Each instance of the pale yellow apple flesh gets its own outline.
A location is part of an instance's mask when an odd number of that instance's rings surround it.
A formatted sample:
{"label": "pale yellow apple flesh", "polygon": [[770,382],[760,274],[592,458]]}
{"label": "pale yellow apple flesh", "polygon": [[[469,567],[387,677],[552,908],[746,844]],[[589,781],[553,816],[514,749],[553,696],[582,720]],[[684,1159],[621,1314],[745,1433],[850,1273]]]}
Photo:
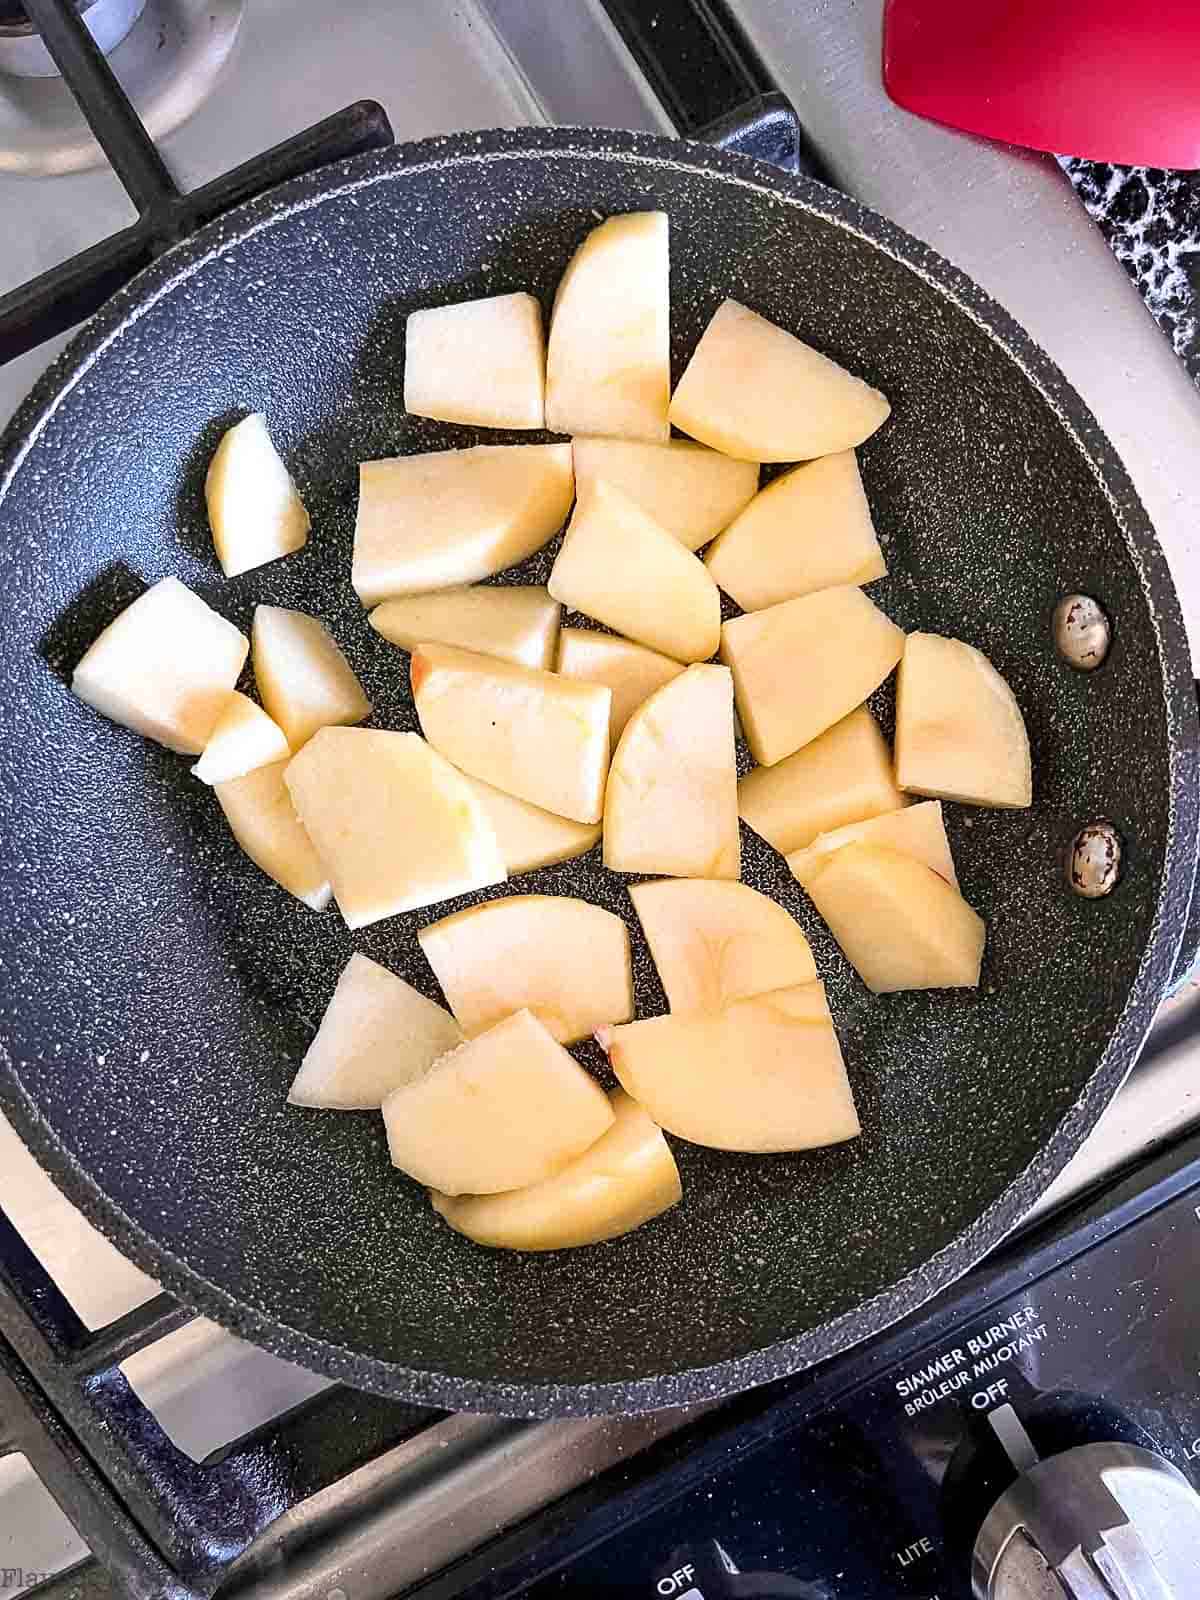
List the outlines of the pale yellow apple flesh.
{"label": "pale yellow apple flesh", "polygon": [[731,299],[724,302],[710,321],[672,397],[668,420],[684,433],[732,457],[758,462],[799,462],[855,448],[878,429],[891,411],[885,396],[785,330]]}
{"label": "pale yellow apple flesh", "polygon": [[306,545],[311,522],[294,483],[271,440],[264,415],[257,412],[241,420],[223,435],[208,469],[205,486],[206,504],[216,553],[226,576],[230,578],[294,552]]}
{"label": "pale yellow apple flesh", "polygon": [[743,821],[780,852],[787,854],[805,847],[825,832],[906,806],[909,800],[894,782],[890,749],[871,713],[865,706],[855,709],[800,750],[771,767],[756,767],[739,781],[739,810]]}
{"label": "pale yellow apple flesh", "polygon": [[266,711],[283,732],[291,750],[297,753],[321,727],[358,724],[370,714],[372,707],[342,651],[319,619],[298,611],[261,604],[256,608],[252,628],[253,663],[256,681]]}
{"label": "pale yellow apple flesh", "polygon": [[613,758],[604,812],[603,863],[612,870],[642,874],[737,879],[741,874],[731,676],[725,667],[697,664],[656,692],[630,717]]}
{"label": "pale yellow apple flesh", "polygon": [[609,1095],[615,1122],[599,1140],[556,1175],[525,1188],[488,1196],[430,1194],[433,1207],[451,1227],[485,1247],[535,1251],[583,1246],[614,1238],[632,1230],[676,1205],[683,1196],[676,1162],[660,1129],[625,1092],[617,1088]]}
{"label": "pale yellow apple flesh", "polygon": [[1022,712],[1008,684],[981,651],[960,640],[927,633],[914,633],[908,637],[897,680],[896,781],[906,791],[990,807],[1023,808],[1032,804],[1031,750]]}
{"label": "pale yellow apple flesh", "polygon": [[543,585],[474,585],[418,595],[396,597],[379,605],[370,613],[370,626],[391,642],[411,651],[423,643],[446,643],[544,670],[553,668],[557,648],[560,608]]}
{"label": "pale yellow apple flesh", "polygon": [[296,811],[326,868],[347,927],[359,928],[389,916],[505,881],[506,872],[495,836],[482,807],[459,773],[414,733],[327,727],[319,731],[286,767],[286,780]]}
{"label": "pale yellow apple flesh", "polygon": [[629,938],[625,923],[611,912],[573,897],[530,894],[507,897],[472,907],[421,929],[417,938],[464,1033],[473,1037],[517,1010],[529,1009],[561,1044],[582,1040],[603,1024],[626,1021],[633,1016],[634,1003]]}
{"label": "pale yellow apple flesh", "polygon": [[978,986],[987,925],[947,881],[923,862],[889,848],[857,842],[830,853],[811,853],[799,879],[845,954],[869,988],[877,994],[910,989]]}
{"label": "pale yellow apple flesh", "polygon": [[583,628],[563,628],[559,635],[557,672],[580,681],[608,686],[612,692],[610,723],[610,741],[614,750],[631,715],[652,694],[686,670],[682,663],[623,637]]}
{"label": "pale yellow apple flesh", "polygon": [[552,813],[508,794],[467,774],[463,774],[464,780],[480,802],[494,831],[509,878],[585,854],[600,840],[601,824],[584,824]]}
{"label": "pale yellow apple flesh", "polygon": [[630,440],[578,437],[572,440],[577,494],[584,495],[602,480],[613,485],[692,552],[720,534],[752,500],[758,487],[758,463],[734,460],[689,440],[670,440],[659,445]]}
{"label": "pale yellow apple flesh", "polygon": [[839,585],[863,585],[887,574],[853,451],[844,451],[792,469],[762,489],[710,548],[704,560],[713,579],[745,611],[755,611],[803,595]]}
{"label": "pale yellow apple flesh", "polygon": [[864,821],[851,823],[822,834],[805,849],[787,854],[788,866],[801,882],[808,873],[813,856],[830,853],[854,842],[884,846],[921,861],[953,886],[957,888],[957,876],[945,828],[941,802],[926,801]]}
{"label": "pale yellow apple flesh", "polygon": [[545,351],[540,304],[532,295],[518,292],[414,311],[407,318],[405,339],[404,406],[408,413],[456,423],[510,429],[541,429],[544,424]]}
{"label": "pale yellow apple flesh", "polygon": [[382,966],[357,951],[350,957],[287,1097],[292,1105],[337,1110],[379,1110],[389,1092],[423,1075],[432,1063],[462,1042],[462,1031],[448,1012]]}
{"label": "pale yellow apple flesh", "polygon": [[253,701],[236,690],[230,695],[199,760],[192,768],[192,775],[209,785],[238,778],[259,767],[287,759],[291,752],[288,742],[279,726]]}
{"label": "pale yellow apple flesh", "polygon": [[362,462],[351,582],[364,605],[373,606],[387,598],[473,583],[529,557],[559,531],[568,514],[574,492],[570,444],[506,446],[488,445]]}
{"label": "pale yellow apple flesh", "polygon": [[250,647],[243,634],[173,576],[156,583],[121,613],[95,640],[75,669],[70,687],[79,698],[112,720],[179,753],[199,755],[207,743],[233,691]]}
{"label": "pale yellow apple flesh", "polygon": [[554,303],[548,336],[545,416],[546,426],[554,432],[664,441],[670,436],[667,418],[670,387],[670,302],[669,225],[665,212],[653,211],[613,216],[591,230],[573,256],[560,281]]}
{"label": "pale yellow apple flesh", "polygon": [[554,598],[651,648],[680,661],[702,661],[715,653],[720,639],[720,594],[703,563],[613,486],[600,482],[578,501],[549,579],[548,589]]}
{"label": "pale yellow apple flesh", "polygon": [[780,904],[740,882],[695,879],[670,879],[631,885],[629,891],[674,1016],[721,1011],[726,1005],[768,991],[811,983],[818,977],[809,944],[801,929]]}
{"label": "pale yellow apple flesh", "polygon": [[602,1137],[614,1123],[614,1113],[603,1090],[528,1011],[520,1011],[436,1061],[425,1074],[389,1093],[382,1106],[392,1163],[421,1183],[446,1194],[490,1194],[538,1183],[560,1171]]}
{"label": "pale yellow apple flesh", "polygon": [[316,911],[328,906],[332,893],[328,873],[296,813],[283,776],[290,762],[285,760],[255,769],[242,777],[214,784],[213,790],[236,840],[246,855],[265,873],[296,898]]}
{"label": "pale yellow apple flesh", "polygon": [[622,1086],[662,1128],[690,1142],[719,1149],[763,1153],[810,1149],[854,1138],[861,1132],[840,1048],[819,982],[739,1000],[718,1013],[688,1016],[668,1015],[605,1030],[599,1039]]}
{"label": "pale yellow apple flesh", "polygon": [[588,684],[450,646],[422,644],[412,657],[411,681],[414,700],[423,731],[430,744],[463,771],[536,806],[579,822],[596,823],[602,815],[609,760],[610,691],[603,686]]}
{"label": "pale yellow apple flesh", "polygon": [[860,704],[887,678],[904,651],[904,635],[857,586],[831,588],[730,620],[722,628],[721,659],[732,669],[739,712],[754,759],[769,767],[812,741]]}

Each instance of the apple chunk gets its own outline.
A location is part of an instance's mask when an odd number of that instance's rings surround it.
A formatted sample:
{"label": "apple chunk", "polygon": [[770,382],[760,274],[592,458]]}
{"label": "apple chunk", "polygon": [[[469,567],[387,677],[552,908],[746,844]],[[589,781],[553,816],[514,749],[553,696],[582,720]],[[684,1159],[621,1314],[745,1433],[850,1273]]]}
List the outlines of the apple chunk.
{"label": "apple chunk", "polygon": [[532,555],[562,527],[574,496],[570,444],[505,446],[487,445],[363,462],[360,467],[360,487],[352,566],[352,583],[364,605],[370,606],[396,595],[419,593],[471,583],[492,575]]}
{"label": "apple chunk", "polygon": [[529,1011],[520,1011],[434,1062],[424,1075],[391,1091],[382,1107],[393,1165],[445,1195],[482,1195],[517,1189],[545,1180],[568,1165],[606,1133],[615,1119],[608,1097]]}
{"label": "apple chunk", "polygon": [[586,1037],[602,1024],[627,1021],[633,1015],[634,1005],[629,939],[624,922],[612,913],[574,897],[519,895],[486,902],[431,924],[419,932],[418,941],[440,983],[454,1015],[468,1036],[475,1036],[517,1010],[529,1009],[560,1043],[570,1044]]}
{"label": "apple chunk", "polygon": [[704,564],[618,490],[600,482],[577,504],[549,580],[549,592],[559,601],[656,650],[681,661],[701,661],[715,653],[720,639],[720,595]]}
{"label": "apple chunk", "polygon": [[476,585],[395,598],[381,603],[369,616],[371,627],[391,642],[411,651],[423,643],[446,643],[537,668],[552,668],[558,639],[560,608],[543,585]]}
{"label": "apple chunk", "polygon": [[302,612],[261,604],[255,610],[252,633],[255,678],[267,712],[282,729],[291,750],[297,753],[320,728],[331,725],[351,725],[362,721],[371,713],[371,705],[341,650],[320,620]]}
{"label": "apple chunk", "polygon": [[555,432],[665,441],[669,436],[670,340],[669,222],[663,211],[615,215],[590,231],[567,266],[555,297],[548,338],[545,425]]}
{"label": "apple chunk", "polygon": [[255,702],[236,690],[230,696],[205,746],[201,758],[192,768],[193,776],[210,785],[243,776],[259,767],[287,759],[291,752],[288,742],[281,729]]}
{"label": "apple chunk", "polygon": [[314,910],[323,910],[329,903],[332,892],[328,874],[296,812],[283,777],[289,763],[285,760],[258,768],[242,777],[213,784],[214,792],[236,840],[246,855],[276,883]]}
{"label": "apple chunk", "polygon": [[577,494],[584,496],[601,480],[617,488],[688,549],[694,551],[718,535],[737,517],[756,494],[759,473],[757,463],[737,461],[689,440],[672,440],[658,444],[630,440],[578,437],[572,440]]}
{"label": "apple chunk", "polygon": [[735,879],[741,875],[731,677],[726,667],[695,665],[651,696],[630,718],[612,761],[604,813],[604,864],[612,870],[644,874]]}
{"label": "apple chunk", "polygon": [[865,441],[887,418],[891,409],[884,395],[790,333],[729,298],[714,314],[681,378],[670,404],[670,422],[683,432],[732,457],[758,462],[802,461],[851,449]]}
{"label": "apple chunk", "polygon": [[495,1195],[452,1197],[432,1192],[432,1204],[449,1226],[483,1246],[533,1251],[575,1247],[596,1243],[625,1234],[676,1205],[683,1196],[677,1166],[661,1130],[625,1092],[617,1088],[610,1097],[615,1122],[597,1142],[558,1173],[536,1185]]}
{"label": "apple chunk", "polygon": [[940,801],[926,801],[864,821],[852,823],[822,834],[805,849],[791,853],[787,857],[789,868],[801,882],[807,874],[815,856],[833,852],[853,842],[884,846],[921,861],[953,886],[957,888],[957,875],[946,832]]}
{"label": "apple chunk", "polygon": [[298,550],[306,544],[311,522],[294,483],[271,440],[264,415],[257,412],[241,420],[224,434],[209,465],[205,487],[207,508],[216,553],[226,577],[233,577]]}
{"label": "apple chunk", "polygon": [[955,889],[922,861],[883,846],[857,842],[830,853],[812,852],[796,874],[848,959],[875,994],[908,989],[978,986],[986,925]]}
{"label": "apple chunk", "polygon": [[861,1132],[842,1055],[819,981],[741,1000],[714,1014],[657,1017],[604,1031],[600,1038],[620,1083],[661,1127],[692,1143],[727,1150],[763,1153],[809,1149],[854,1138]]}
{"label": "apple chunk", "polygon": [[761,490],[706,553],[706,566],[716,582],[744,611],[753,611],[829,587],[866,584],[887,574],[853,451],[844,451],[792,469]]}
{"label": "apple chunk", "polygon": [[1005,680],[980,651],[960,640],[927,633],[914,633],[908,638],[898,674],[896,736],[896,779],[903,790],[990,807],[1023,808],[1032,804],[1031,758],[1027,732],[1019,705]]}
{"label": "apple chunk", "polygon": [[593,847],[601,837],[601,824],[583,824],[532,805],[464,773],[464,780],[480,802],[494,831],[509,878],[581,855]]}
{"label": "apple chunk", "polygon": [[233,691],[250,647],[244,635],[172,576],[152,586],[117,617],[92,644],[75,669],[70,687],[79,698],[112,720],[179,753],[199,755],[207,743]]}
{"label": "apple chunk", "polygon": [[286,766],[286,780],[295,808],[328,872],[343,917],[349,928],[359,928],[386,917],[505,881],[505,869],[494,834],[482,807],[457,771],[414,733],[325,727]]}
{"label": "apple chunk", "polygon": [[769,767],[810,742],[866,699],[892,671],[904,650],[904,635],[858,587],[844,586],[825,590],[729,620],[722,628],[721,658],[732,669],[739,711],[754,758]]}
{"label": "apple chunk", "polygon": [[739,781],[739,810],[743,821],[777,850],[787,854],[809,845],[820,835],[848,824],[906,807],[908,799],[893,780],[891,752],[869,709],[858,707],[797,752],[771,767],[756,767]]}
{"label": "apple chunk", "polygon": [[357,951],[349,959],[290,1090],[288,1100],[292,1105],[337,1110],[378,1110],[391,1090],[424,1074],[433,1062],[462,1042],[462,1031],[448,1012],[382,966]]}
{"label": "apple chunk", "polygon": [[529,803],[582,823],[595,823],[601,819],[609,761],[610,690],[602,686],[586,684],[450,646],[424,644],[412,655],[411,684],[418,716],[429,743],[463,771]]}
{"label": "apple chunk", "polygon": [[719,1011],[730,1003],[768,991],[811,983],[817,975],[811,951],[803,932],[783,907],[743,883],[695,879],[674,879],[631,885],[629,891],[674,1016]]}
{"label": "apple chunk", "polygon": [[563,628],[559,636],[557,671],[564,676],[596,684],[606,685],[611,689],[610,742],[614,749],[631,715],[652,693],[685,671],[683,664],[631,640],[589,629]]}
{"label": "apple chunk", "polygon": [[511,293],[410,312],[405,327],[404,407],[409,413],[446,421],[479,426],[518,429],[541,429],[544,424],[544,389],[545,355],[540,305],[528,293]]}

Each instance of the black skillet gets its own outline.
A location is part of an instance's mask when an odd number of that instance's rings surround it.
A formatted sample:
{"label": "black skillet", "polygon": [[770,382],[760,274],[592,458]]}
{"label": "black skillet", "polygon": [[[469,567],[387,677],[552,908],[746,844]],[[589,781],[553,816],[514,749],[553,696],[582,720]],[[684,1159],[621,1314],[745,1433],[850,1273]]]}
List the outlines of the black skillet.
{"label": "black skillet", "polygon": [[[1185,924],[1196,857],[1198,730],[1184,632],[1161,552],[1114,452],[1060,374],[997,305],[923,245],[831,190],[704,147],[624,134],[554,130],[454,136],[328,168],[243,208],[168,254],[98,314],[44,379],[3,442],[0,475],[5,617],[1,719],[0,1104],[68,1196],[161,1284],[239,1334],[352,1384],[445,1407],[541,1414],[634,1410],[699,1399],[772,1378],[834,1353],[913,1309],[998,1242],[1074,1153],[1133,1061],[1173,969]],[[893,419],[860,453],[891,573],[873,592],[900,624],[958,634],[983,648],[1013,685],[1032,735],[1036,803],[1024,813],[948,809],[964,891],[991,926],[980,991],[868,996],[774,852],[745,835],[745,878],[792,909],[810,934],[843,1040],[865,1127],[858,1143],[821,1153],[753,1160],[677,1145],[687,1199],[669,1216],[611,1245],[544,1257],[484,1252],[451,1233],[387,1162],[378,1118],[289,1110],[285,1090],[350,950],[359,947],[436,994],[413,933],[461,901],[348,934],[335,910],[313,915],[263,878],[230,841],[214,799],[177,758],[106,722],[70,696],[65,676],[97,629],[144,584],[174,572],[245,628],[259,599],[300,606],[328,619],[376,703],[376,725],[414,727],[403,656],[371,633],[348,582],[358,459],[467,442],[476,434],[403,415],[404,315],[414,307],[524,287],[548,302],[567,258],[598,216],[663,206],[672,222],[674,358],[678,370],[718,301],[731,294],[827,350],[891,396]],[[230,583],[220,580],[203,517],[202,472],[220,430],[251,407],[265,410],[314,516],[306,552]],[[1115,625],[1109,661],[1092,675],[1073,672],[1054,653],[1049,620],[1059,596],[1078,589],[1101,598]],[[1062,853],[1078,826],[1107,816],[1126,842],[1122,881],[1106,900],[1084,901],[1065,885]],[[516,888],[585,895],[631,918],[623,883],[590,857],[524,879]],[[638,940],[639,1010],[663,1003]],[[544,577],[552,550],[505,577]]]}

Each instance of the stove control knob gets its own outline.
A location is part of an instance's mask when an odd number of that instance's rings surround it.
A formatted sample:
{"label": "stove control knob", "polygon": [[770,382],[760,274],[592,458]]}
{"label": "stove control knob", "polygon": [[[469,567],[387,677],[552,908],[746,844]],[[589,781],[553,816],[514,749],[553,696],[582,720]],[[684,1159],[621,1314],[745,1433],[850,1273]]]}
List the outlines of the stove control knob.
{"label": "stove control knob", "polygon": [[971,1576],[976,1600],[1192,1600],[1200,1591],[1200,1497],[1185,1476],[1159,1455],[1138,1445],[1092,1442],[1040,1459],[1010,1406],[994,1422],[1020,1475],[993,1504],[974,1546]]}

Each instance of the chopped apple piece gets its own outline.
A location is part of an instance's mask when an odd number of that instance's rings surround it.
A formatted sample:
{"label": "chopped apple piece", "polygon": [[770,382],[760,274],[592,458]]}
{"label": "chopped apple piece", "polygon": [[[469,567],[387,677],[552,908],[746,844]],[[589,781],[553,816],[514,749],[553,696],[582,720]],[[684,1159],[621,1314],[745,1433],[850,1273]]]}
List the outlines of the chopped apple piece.
{"label": "chopped apple piece", "polygon": [[658,1017],[603,1031],[599,1039],[622,1086],[662,1128],[693,1143],[728,1150],[762,1153],[814,1148],[854,1138],[861,1132],[840,1048],[819,981],[737,1001],[716,1014]]}
{"label": "chopped apple piece", "polygon": [[450,646],[428,644],[414,652],[411,669],[412,690],[421,726],[430,743],[461,770],[536,806],[580,822],[595,823],[601,819],[609,761],[609,726],[611,692],[603,686],[586,684]]}
{"label": "chopped apple piece", "polygon": [[906,806],[907,798],[893,780],[891,754],[883,735],[865,705],[850,713],[800,750],[771,767],[757,767],[739,781],[739,810],[743,821],[781,853],[790,853],[809,845],[822,833]]}
{"label": "chopped apple piece", "polygon": [[590,231],[573,256],[559,284],[552,312],[548,341],[545,416],[547,428],[557,432],[664,441],[670,436],[667,417],[670,389],[670,308],[669,225],[666,213],[657,211],[613,216]]}
{"label": "chopped apple piece", "polygon": [[927,633],[913,633],[907,640],[897,683],[896,777],[900,787],[911,792],[990,807],[1023,808],[1032,804],[1031,750],[1021,710],[1008,684],[980,651],[960,640]]}
{"label": "chopped apple piece", "polygon": [[683,432],[732,457],[757,462],[802,461],[854,448],[866,440],[888,417],[891,407],[883,394],[791,334],[737,302],[727,299],[714,314],[681,378],[671,402],[669,420]]}
{"label": "chopped apple piece", "polygon": [[845,586],[825,590],[727,621],[722,628],[721,658],[732,669],[739,712],[752,753],[762,765],[773,765],[816,738],[856,707],[889,675],[904,651],[904,634],[857,587]]}
{"label": "chopped apple piece", "polygon": [[281,728],[292,751],[297,753],[321,727],[358,724],[370,714],[372,707],[341,650],[320,620],[302,612],[260,604],[255,611],[252,630],[254,672],[266,711]]}
{"label": "chopped apple piece", "polygon": [[244,635],[172,576],[153,585],[104,629],[75,668],[70,687],[79,698],[112,720],[179,753],[199,755],[207,743],[233,691],[250,647]]}
{"label": "chopped apple piece", "polygon": [[823,833],[806,849],[790,853],[787,858],[789,867],[798,880],[803,881],[814,856],[833,852],[852,842],[884,846],[921,861],[953,886],[957,888],[957,874],[946,833],[940,801],[927,801]]}
{"label": "chopped apple piece", "polygon": [[908,989],[977,986],[987,926],[954,888],[922,861],[883,846],[855,842],[831,853],[811,852],[796,874],[848,959],[875,994]]}
{"label": "chopped apple piece", "polygon": [[719,1011],[729,1004],[767,991],[812,983],[817,977],[813,956],[803,932],[783,907],[743,883],[695,879],[673,879],[631,885],[629,890],[673,1014],[686,1015]]}
{"label": "chopped apple piece", "polygon": [[720,595],[704,564],[613,486],[599,482],[578,502],[550,576],[548,589],[557,600],[656,650],[681,661],[701,661],[715,653],[720,639]]}
{"label": "chopped apple piece", "polygon": [[559,637],[557,671],[562,675],[582,681],[609,686],[611,690],[610,741],[614,749],[631,715],[653,693],[686,670],[683,664],[631,640],[589,629],[563,628]]}
{"label": "chopped apple piece", "polygon": [[630,440],[576,437],[573,446],[577,495],[586,495],[600,480],[612,484],[689,550],[696,551],[726,528],[754,497],[758,484],[758,463],[734,460],[686,439],[653,444]]}
{"label": "chopped apple piece", "polygon": [[382,966],[357,951],[349,959],[289,1093],[289,1104],[307,1107],[342,1110],[379,1110],[390,1091],[423,1075],[433,1062],[462,1042],[462,1031],[448,1012]]}
{"label": "chopped apple piece", "polygon": [[286,780],[295,808],[328,872],[338,904],[348,928],[360,928],[388,916],[505,881],[505,869],[493,831],[484,810],[460,774],[416,734],[328,727],[321,729],[287,765]]}
{"label": "chopped apple piece", "polygon": [[761,490],[706,553],[706,566],[716,582],[744,611],[754,611],[829,587],[866,584],[885,575],[887,569],[875,532],[853,451],[844,451],[792,469]]}
{"label": "chopped apple piece", "polygon": [[242,777],[214,784],[214,792],[235,837],[245,854],[279,885],[314,910],[323,910],[329,903],[332,892],[327,872],[302,824],[297,818],[283,775],[289,763],[285,760],[258,768]]}
{"label": "chopped apple piece", "polygon": [[369,614],[371,626],[392,643],[412,651],[422,643],[446,643],[536,668],[549,669],[553,667],[559,629],[560,608],[543,585],[476,585],[418,595],[400,596],[384,602]]}
{"label": "chopped apple piece", "polygon": [[516,1011],[528,1008],[561,1044],[570,1044],[586,1037],[603,1024],[627,1021],[634,1012],[629,936],[624,922],[612,913],[576,898],[544,895],[517,895],[487,902],[430,924],[418,933],[418,941],[438,979],[456,1019],[470,1038]]}
{"label": "chopped apple piece", "polygon": [[225,432],[209,465],[205,487],[207,509],[216,553],[227,578],[235,576],[301,549],[309,539],[310,519],[294,483],[271,440],[264,415],[255,412]]}
{"label": "chopped apple piece", "polygon": [[528,1011],[520,1011],[437,1060],[424,1075],[391,1091],[382,1107],[393,1164],[421,1182],[449,1196],[493,1194],[539,1183],[560,1171],[602,1137],[614,1123],[614,1113],[603,1090]]}
{"label": "chopped apple piece", "polygon": [[479,800],[493,828],[509,878],[583,855],[600,840],[601,824],[584,824],[550,812],[508,794],[467,774],[462,776]]}
{"label": "chopped apple piece", "polygon": [[604,816],[604,864],[613,870],[643,874],[736,879],[741,875],[731,676],[726,668],[697,664],[656,692],[631,716],[612,760]]}
{"label": "chopped apple piece", "polygon": [[241,777],[259,767],[287,759],[291,752],[282,730],[255,702],[235,690],[230,696],[197,763],[192,768],[192,774],[200,780],[211,785]]}
{"label": "chopped apple piece", "polygon": [[528,557],[559,531],[569,512],[574,491],[570,444],[504,446],[488,445],[362,462],[351,582],[364,605],[371,606],[396,595],[419,593],[476,582]]}
{"label": "chopped apple piece", "polygon": [[407,317],[404,380],[404,407],[409,413],[451,422],[496,428],[539,429],[544,426],[545,353],[540,304],[526,293],[512,293],[414,311]]}
{"label": "chopped apple piece", "polygon": [[676,1205],[683,1196],[677,1166],[661,1130],[625,1092],[617,1088],[610,1097],[615,1122],[597,1142],[557,1174],[534,1185],[497,1195],[452,1197],[432,1192],[433,1207],[452,1228],[484,1246],[522,1250],[548,1250],[593,1244],[625,1234]]}

